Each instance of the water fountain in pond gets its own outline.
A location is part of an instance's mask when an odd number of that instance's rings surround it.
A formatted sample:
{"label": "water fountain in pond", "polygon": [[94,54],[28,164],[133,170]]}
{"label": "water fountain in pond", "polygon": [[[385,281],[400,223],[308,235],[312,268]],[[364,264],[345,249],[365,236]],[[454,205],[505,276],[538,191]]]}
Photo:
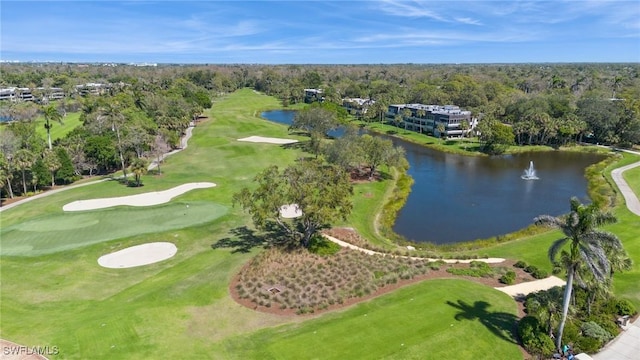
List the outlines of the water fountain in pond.
{"label": "water fountain in pond", "polygon": [[529,168],[525,169],[523,174],[521,177],[522,179],[527,180],[535,180],[540,179],[536,176],[536,172],[533,163],[533,161],[530,161]]}

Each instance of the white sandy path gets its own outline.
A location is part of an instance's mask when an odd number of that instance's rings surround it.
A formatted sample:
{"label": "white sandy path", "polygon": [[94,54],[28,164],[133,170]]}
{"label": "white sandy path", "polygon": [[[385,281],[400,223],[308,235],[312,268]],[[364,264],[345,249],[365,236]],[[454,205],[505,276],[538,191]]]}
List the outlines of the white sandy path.
{"label": "white sandy path", "polygon": [[249,136],[251,137],[241,138],[243,139],[238,139],[238,141],[248,142],[259,143],[282,144],[287,144],[296,143],[299,141],[292,139],[276,138],[257,136]]}
{"label": "white sandy path", "polygon": [[165,242],[156,242],[152,243],[148,243],[126,248],[100,257],[98,260],[98,264],[103,267],[110,268],[128,268],[146,265],[158,262],[173,257],[177,252],[177,248],[173,243]]}
{"label": "white sandy path", "polygon": [[476,261],[488,263],[501,263],[506,260],[503,258],[492,258],[470,259],[442,259],[430,258],[412,257],[392,255],[379,252],[363,248],[357,246],[328,235],[323,234],[324,237],[340,246],[363,252],[370,255],[378,255],[389,256],[414,259],[415,260],[442,261],[446,263],[469,263],[473,261]]}
{"label": "white sandy path", "polygon": [[525,296],[531,293],[543,290],[547,290],[556,286],[563,286],[566,284],[565,281],[555,276],[549,276],[547,278],[503,287],[494,288],[505,293],[513,297]]}
{"label": "white sandy path", "polygon": [[209,188],[217,185],[210,182],[199,182],[197,183],[189,183],[177,186],[168,190],[152,192],[121,197],[103,198],[84,200],[80,200],[72,202],[63,206],[63,211],[81,211],[99,209],[123,205],[130,206],[148,206],[157,205],[169,202],[173,198],[194,189]]}
{"label": "white sandy path", "polygon": [[[565,281],[554,276],[551,276],[547,278],[504,287],[496,287],[496,289],[514,297],[526,295],[530,293],[542,290],[546,290],[556,286],[561,286],[565,285]],[[501,263],[506,260],[502,258],[466,259],[440,259],[430,258],[408,257],[412,259],[424,259],[430,261],[436,261],[440,260],[446,263],[469,263],[473,261],[478,261],[488,263]],[[362,248],[338,239],[329,235],[323,234],[324,237],[340,246],[363,252],[370,255],[375,255],[396,256],[378,252],[371,250]],[[399,256],[403,258],[407,258],[407,256]]]}

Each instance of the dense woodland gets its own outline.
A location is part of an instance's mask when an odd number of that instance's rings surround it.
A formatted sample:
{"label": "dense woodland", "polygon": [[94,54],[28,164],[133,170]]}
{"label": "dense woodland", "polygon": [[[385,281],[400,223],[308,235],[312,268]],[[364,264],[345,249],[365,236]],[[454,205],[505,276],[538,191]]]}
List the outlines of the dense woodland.
{"label": "dense woodland", "polygon": [[[640,64],[521,64],[445,65],[163,65],[156,67],[114,66],[67,64],[3,64],[0,68],[0,87],[28,87],[34,89],[35,98],[41,98],[38,88],[60,87],[68,97],[49,103],[3,101],[0,105],[0,117],[13,120],[10,124],[3,124],[0,133],[0,185],[3,197],[25,195],[51,185],[71,183],[82,176],[109,173],[120,170],[139,179],[149,162],[179,145],[179,139],[189,125],[220,96],[244,87],[250,87],[280,99],[284,106],[302,102],[305,88],[323,88],[326,103],[341,104],[344,97],[372,98],[376,102],[365,115],[365,121],[385,121],[387,105],[400,103],[453,104],[470,111],[480,119],[478,136],[489,152],[497,145],[546,145],[557,147],[583,141],[627,147],[640,143]],[[61,122],[69,112],[80,112],[82,125],[63,138],[51,143],[36,133],[36,119],[44,116],[47,131]],[[90,82],[108,84],[107,91],[101,96],[81,96],[74,91],[76,85]]]}

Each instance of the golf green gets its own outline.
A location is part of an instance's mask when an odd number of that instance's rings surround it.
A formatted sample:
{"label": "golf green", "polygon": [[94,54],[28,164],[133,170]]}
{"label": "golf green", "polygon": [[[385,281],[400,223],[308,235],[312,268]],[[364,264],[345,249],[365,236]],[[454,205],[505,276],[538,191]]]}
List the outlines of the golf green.
{"label": "golf green", "polygon": [[209,222],[225,214],[229,208],[222,205],[210,202],[197,201],[174,202],[157,206],[145,207],[121,207],[77,213],[58,213],[39,217],[1,229],[0,234],[1,241],[0,254],[12,256],[34,256],[62,251],[92,244],[141,234],[161,232],[188,227]]}

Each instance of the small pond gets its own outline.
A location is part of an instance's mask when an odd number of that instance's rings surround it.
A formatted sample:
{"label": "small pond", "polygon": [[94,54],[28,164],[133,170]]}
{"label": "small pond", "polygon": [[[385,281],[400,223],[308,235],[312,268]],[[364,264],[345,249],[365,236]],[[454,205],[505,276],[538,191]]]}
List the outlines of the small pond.
{"label": "small pond", "polygon": [[[410,166],[409,173],[415,181],[405,206],[399,212],[393,229],[397,233],[412,241],[446,244],[491,237],[512,232],[530,225],[535,217],[542,214],[560,215],[569,211],[569,197],[576,196],[584,202],[588,202],[587,183],[584,175],[586,167],[602,160],[604,156],[569,152],[542,152],[490,157],[473,157],[443,153],[388,136],[395,144],[404,147]],[[296,111],[278,111],[263,112],[262,118],[290,126]],[[538,180],[525,180],[521,178],[525,169],[529,167],[532,160]]]}

